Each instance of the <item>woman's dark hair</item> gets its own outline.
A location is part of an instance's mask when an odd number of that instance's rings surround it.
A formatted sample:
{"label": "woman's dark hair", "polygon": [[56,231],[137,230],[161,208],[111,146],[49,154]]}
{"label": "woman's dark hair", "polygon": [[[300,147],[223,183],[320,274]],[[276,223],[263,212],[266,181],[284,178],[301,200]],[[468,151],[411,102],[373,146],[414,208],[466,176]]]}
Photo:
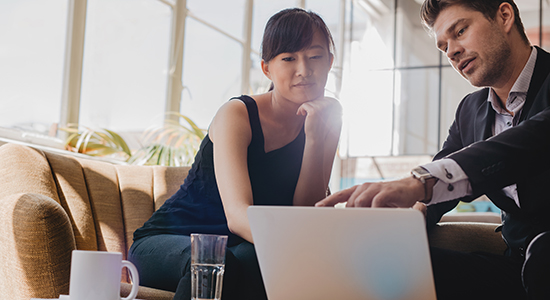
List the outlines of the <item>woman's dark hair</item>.
{"label": "woman's dark hair", "polygon": [[513,9],[515,17],[515,24],[523,40],[528,44],[530,43],[525,33],[524,27],[521,20],[518,7],[513,0],[425,0],[421,8],[421,18],[424,25],[431,31],[437,18],[442,11],[450,6],[459,5],[472,10],[480,12],[489,20],[495,20],[496,14],[499,8],[502,3],[509,3]]}
{"label": "woman's dark hair", "polygon": [[282,53],[290,53],[299,51],[311,45],[314,33],[317,30],[325,37],[328,50],[333,54],[334,44],[330,31],[320,16],[313,12],[304,10],[300,8],[290,8],[279,11],[268,20],[265,29],[261,49],[261,56],[264,61],[268,62],[276,56]]}

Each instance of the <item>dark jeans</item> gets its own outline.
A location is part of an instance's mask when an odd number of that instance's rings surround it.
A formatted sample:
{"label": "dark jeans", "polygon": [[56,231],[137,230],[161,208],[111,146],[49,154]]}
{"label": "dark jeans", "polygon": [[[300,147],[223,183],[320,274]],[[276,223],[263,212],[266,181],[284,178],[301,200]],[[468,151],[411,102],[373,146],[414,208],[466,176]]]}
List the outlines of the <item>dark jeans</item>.
{"label": "dark jeans", "polygon": [[[140,276],[140,285],[176,292],[174,299],[190,299],[191,285],[190,263],[191,247],[190,237],[182,235],[170,235],[166,234],[147,237],[135,241],[131,247],[127,258],[136,265]],[[222,293],[222,299],[227,300],[237,299],[242,300],[256,300],[267,299],[254,247],[251,243],[244,242],[226,249],[226,262]]]}
{"label": "dark jeans", "polygon": [[550,299],[550,232],[545,232],[537,236],[530,244],[526,252],[525,259],[486,253],[466,253],[436,248],[431,248],[432,267],[438,300],[466,299],[470,300],[483,299],[512,299],[516,300],[525,299],[535,300],[544,299]]}

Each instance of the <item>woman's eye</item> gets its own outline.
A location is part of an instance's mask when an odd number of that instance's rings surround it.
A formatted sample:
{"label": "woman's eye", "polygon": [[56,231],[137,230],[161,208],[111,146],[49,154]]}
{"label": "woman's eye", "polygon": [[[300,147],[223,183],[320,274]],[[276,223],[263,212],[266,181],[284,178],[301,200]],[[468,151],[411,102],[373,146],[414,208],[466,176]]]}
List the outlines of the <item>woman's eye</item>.
{"label": "woman's eye", "polygon": [[316,55],[318,56],[312,56],[311,59],[320,59],[323,57],[320,55]]}
{"label": "woman's eye", "polygon": [[284,61],[292,61],[295,59],[291,57],[285,57],[281,59]]}

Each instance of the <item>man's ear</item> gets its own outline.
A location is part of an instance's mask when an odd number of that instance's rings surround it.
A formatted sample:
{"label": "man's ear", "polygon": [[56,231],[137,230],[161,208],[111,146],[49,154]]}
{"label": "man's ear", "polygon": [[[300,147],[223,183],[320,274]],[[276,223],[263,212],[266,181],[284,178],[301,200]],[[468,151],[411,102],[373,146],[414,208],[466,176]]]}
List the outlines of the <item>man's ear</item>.
{"label": "man's ear", "polygon": [[269,68],[269,64],[267,63],[263,60],[261,60],[261,68],[265,76],[271,80],[272,79],[270,75]]}
{"label": "man's ear", "polygon": [[510,3],[504,2],[499,6],[499,9],[497,10],[496,19],[502,27],[503,29],[506,33],[510,33],[515,24],[515,19],[516,17],[513,8]]}

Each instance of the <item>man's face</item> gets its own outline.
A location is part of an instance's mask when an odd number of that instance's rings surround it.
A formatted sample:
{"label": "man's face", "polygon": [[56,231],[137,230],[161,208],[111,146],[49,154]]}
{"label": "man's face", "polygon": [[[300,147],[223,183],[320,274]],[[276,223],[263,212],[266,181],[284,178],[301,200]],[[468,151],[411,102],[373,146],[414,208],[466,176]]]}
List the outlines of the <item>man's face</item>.
{"label": "man's face", "polygon": [[459,5],[455,5],[442,10],[435,22],[433,28],[438,49],[445,53],[454,69],[474,86],[478,87],[489,86],[494,87],[505,82],[510,73],[510,64],[506,62],[510,59],[511,49],[504,32],[497,22],[488,19],[480,12],[469,9]]}

